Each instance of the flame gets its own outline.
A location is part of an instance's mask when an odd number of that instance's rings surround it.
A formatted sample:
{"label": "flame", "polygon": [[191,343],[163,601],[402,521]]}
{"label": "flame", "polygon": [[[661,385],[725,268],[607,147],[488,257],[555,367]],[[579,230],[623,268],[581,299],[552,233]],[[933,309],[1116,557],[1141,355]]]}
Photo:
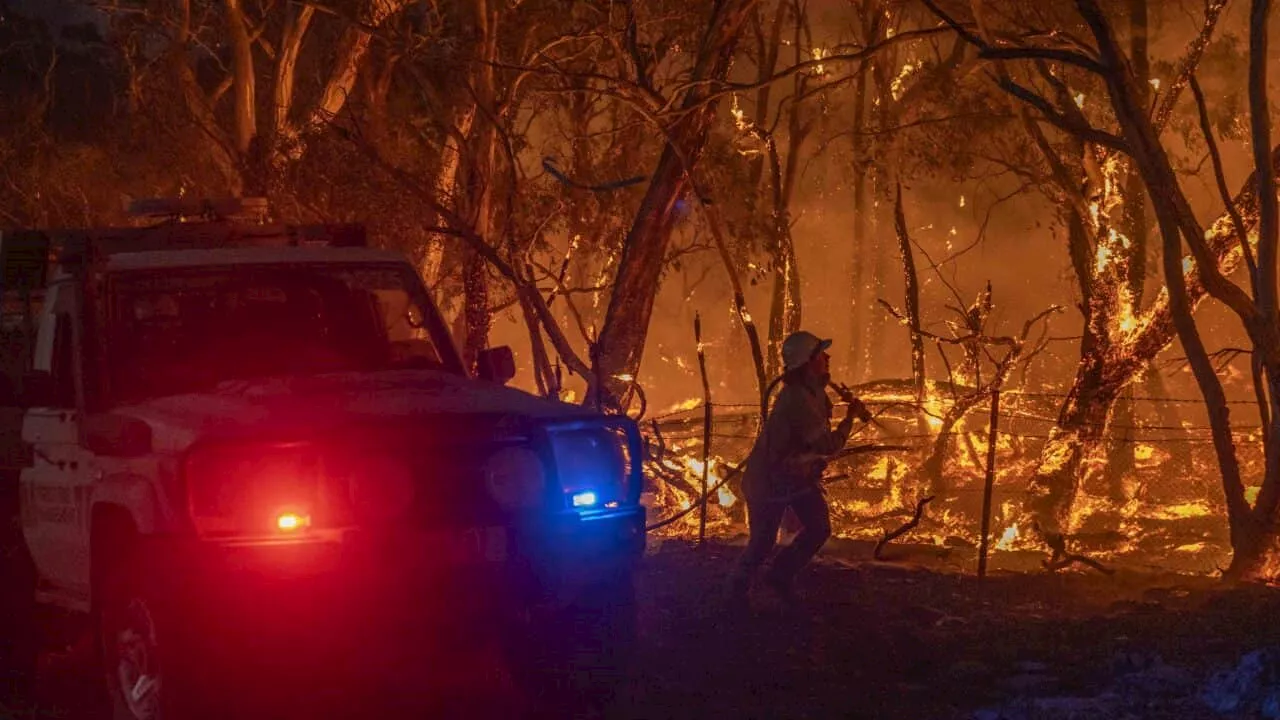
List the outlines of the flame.
{"label": "flame", "polygon": [[1006,551],[1014,549],[1014,543],[1019,539],[1019,530],[1016,522],[1005,529],[1001,537],[995,546],[995,550]]}
{"label": "flame", "polygon": [[[819,47],[811,49],[811,54],[814,61],[820,61],[829,56],[829,52],[824,48]],[[814,69],[813,74],[817,76],[822,76],[828,73],[824,63],[818,63]]]}
{"label": "flame", "polygon": [[1095,273],[1100,274],[1104,273],[1107,268],[1110,265],[1112,258],[1111,248],[1104,244],[1100,244],[1097,249],[1095,259]]}
{"label": "flame", "polygon": [[1245,498],[1247,503],[1251,506],[1255,505],[1261,488],[1261,486],[1250,486],[1245,488]]}
{"label": "flame", "polygon": [[1116,325],[1123,333],[1130,334],[1137,330],[1139,326],[1138,318],[1133,315],[1131,303],[1126,303],[1122,305],[1121,314],[1117,320]]}
{"label": "flame", "polygon": [[905,91],[905,81],[919,68],[914,62],[907,62],[902,68],[891,84],[891,92],[892,96],[895,101],[900,100]]}
{"label": "flame", "polygon": [[926,422],[931,429],[935,431],[940,430],[943,425],[943,420],[946,410],[943,398],[930,383],[926,387],[926,394],[923,403],[923,407],[926,414]]}
{"label": "flame", "polygon": [[658,413],[658,415],[671,415],[695,409],[701,406],[702,402],[700,398],[694,397],[690,397]]}
{"label": "flame", "polygon": [[731,507],[736,503],[737,499],[735,495],[725,486],[723,486],[717,490],[718,502],[722,507],[727,508]]}
{"label": "flame", "polygon": [[1145,516],[1155,519],[1170,520],[1210,516],[1212,510],[1206,503],[1198,501],[1160,507]]}
{"label": "flame", "polygon": [[1074,96],[1075,103],[1079,108],[1083,109],[1085,103],[1086,97],[1084,93],[1079,93]]}
{"label": "flame", "polygon": [[[1141,553],[1146,564],[1154,553],[1204,566],[1204,573],[1229,550],[1222,504],[1212,497],[1184,494],[1157,502],[1141,488],[1172,459],[1168,450],[1156,440],[1134,444],[1134,477],[1125,479],[1127,501],[1112,499],[1099,483],[1107,462],[1105,449],[1083,459],[1081,493],[1060,531],[1090,535],[1104,528],[1114,533],[1104,546],[1068,546],[1103,562],[1125,562]],[[923,489],[919,472],[920,456],[906,452],[858,456],[832,465],[831,474],[842,479],[829,485],[828,500],[832,512],[833,530],[838,537],[875,541],[908,519]],[[703,467],[700,433],[686,422],[669,436],[663,465],[681,480],[659,481],[653,504],[657,519],[692,507],[695,511],[657,532],[686,537],[697,531],[701,514],[695,510]],[[947,476],[956,489],[971,490],[982,485],[987,425],[984,413],[974,413],[972,432],[957,425],[945,462]],[[931,504],[922,522],[904,541],[947,546],[953,537],[977,541],[980,519],[974,509],[943,497]],[[1046,551],[1042,534],[1035,532],[1023,498],[1016,494],[1001,500],[991,519],[993,552]],[[995,483],[1008,491],[1027,475],[1029,462],[1040,464],[1038,443],[1029,451],[1025,440],[1001,433]],[[739,498],[727,486],[716,489],[707,505],[707,529],[714,534],[742,533]],[[721,457],[710,457],[706,467],[710,486],[719,485],[729,466],[745,457],[758,420],[746,417],[741,441],[716,441]],[[908,390],[868,391],[863,400],[873,404],[904,404],[895,419],[913,423],[914,393]],[[1049,433],[1068,442],[1056,444],[1041,472],[1051,471],[1055,463],[1066,464],[1081,441],[1074,434],[1055,429]],[[942,416],[952,402],[946,392],[930,383],[920,405],[935,415]],[[1132,315],[1111,318],[1121,328],[1135,327]],[[1195,454],[1191,476],[1207,468],[1203,457]],[[1010,413],[1022,409],[1020,395],[1011,395]],[[701,404],[696,397],[675,406],[693,410]],[[1246,488],[1249,503],[1256,503],[1258,487]],[[931,439],[942,421],[930,418]],[[932,446],[927,437],[920,446]]]}
{"label": "flame", "polygon": [[732,97],[730,112],[734,119],[736,128],[740,131],[746,132],[750,130],[752,124],[746,119],[745,112],[740,108],[738,97],[735,93]]}

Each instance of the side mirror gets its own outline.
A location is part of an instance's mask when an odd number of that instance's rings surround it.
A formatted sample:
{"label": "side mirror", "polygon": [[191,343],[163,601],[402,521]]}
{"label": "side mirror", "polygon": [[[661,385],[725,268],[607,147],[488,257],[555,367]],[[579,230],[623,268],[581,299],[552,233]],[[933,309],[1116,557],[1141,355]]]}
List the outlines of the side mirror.
{"label": "side mirror", "polygon": [[136,418],[112,413],[92,415],[86,418],[83,428],[86,447],[96,455],[112,457],[132,458],[148,454],[152,451],[152,431],[150,425],[144,421]]}
{"label": "side mirror", "polygon": [[22,405],[29,407],[52,407],[57,405],[57,392],[53,376],[49,371],[33,370],[24,374],[22,379],[20,397]]}
{"label": "side mirror", "polygon": [[516,369],[513,351],[507,346],[501,346],[481,351],[477,357],[477,376],[481,379],[501,384],[505,384],[515,377]]}

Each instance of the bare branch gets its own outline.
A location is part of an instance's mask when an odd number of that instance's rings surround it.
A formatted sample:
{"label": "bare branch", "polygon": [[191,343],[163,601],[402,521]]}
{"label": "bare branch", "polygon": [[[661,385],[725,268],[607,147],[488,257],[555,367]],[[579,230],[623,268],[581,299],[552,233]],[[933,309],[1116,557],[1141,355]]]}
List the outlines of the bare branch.
{"label": "bare branch", "polygon": [[1189,46],[1187,53],[1181,61],[1172,81],[1157,107],[1153,121],[1157,131],[1162,131],[1168,124],[1182,89],[1187,86],[1211,39],[1221,14],[1228,4],[1228,0],[1210,0],[1206,4],[1206,12],[1204,22],[1199,33]]}
{"label": "bare branch", "polygon": [[1195,74],[1193,72],[1188,79],[1197,105],[1201,129],[1206,141],[1213,168],[1217,187],[1240,244],[1242,254],[1246,261],[1255,295],[1257,291],[1257,266],[1248,239],[1246,227],[1238,209],[1232,200],[1226,179],[1221,154],[1212,130],[1205,99]]}

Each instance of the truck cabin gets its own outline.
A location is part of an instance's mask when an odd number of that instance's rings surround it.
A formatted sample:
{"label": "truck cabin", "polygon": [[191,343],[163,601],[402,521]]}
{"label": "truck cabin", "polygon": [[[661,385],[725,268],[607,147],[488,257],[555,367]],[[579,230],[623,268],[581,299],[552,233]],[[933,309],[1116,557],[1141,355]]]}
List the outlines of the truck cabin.
{"label": "truck cabin", "polygon": [[[362,228],[342,225],[288,226],[216,221],[196,223],[170,222],[151,227],[62,232],[27,231],[0,235],[0,263],[3,267],[5,372],[10,387],[0,389],[25,405],[81,406],[86,411],[98,411],[159,397],[211,391],[227,383],[272,377],[429,368],[452,374],[467,373],[444,324],[412,266],[400,254],[367,247]],[[505,381],[511,373],[500,366],[490,379]]]}

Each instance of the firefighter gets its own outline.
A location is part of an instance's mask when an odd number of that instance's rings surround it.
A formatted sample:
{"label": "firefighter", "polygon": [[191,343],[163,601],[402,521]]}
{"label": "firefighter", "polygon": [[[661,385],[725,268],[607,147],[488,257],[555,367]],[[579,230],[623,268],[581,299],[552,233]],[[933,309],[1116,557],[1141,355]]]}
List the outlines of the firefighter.
{"label": "firefighter", "polygon": [[832,343],[803,330],[787,337],[781,347],[785,371],[781,379],[783,386],[748,457],[742,486],[748,509],[750,535],[748,544],[730,578],[730,603],[744,607],[752,577],[773,550],[784,515],[789,507],[803,526],[791,543],[779,551],[764,576],[765,582],[783,599],[790,600],[794,575],[815,555],[831,534],[829,510],[820,485],[821,475],[832,456],[846,445],[856,416],[865,422],[871,418],[864,404],[843,386],[834,386],[843,401],[847,403],[846,415],[835,430],[830,429],[833,407],[825,392],[830,380],[828,350]]}

